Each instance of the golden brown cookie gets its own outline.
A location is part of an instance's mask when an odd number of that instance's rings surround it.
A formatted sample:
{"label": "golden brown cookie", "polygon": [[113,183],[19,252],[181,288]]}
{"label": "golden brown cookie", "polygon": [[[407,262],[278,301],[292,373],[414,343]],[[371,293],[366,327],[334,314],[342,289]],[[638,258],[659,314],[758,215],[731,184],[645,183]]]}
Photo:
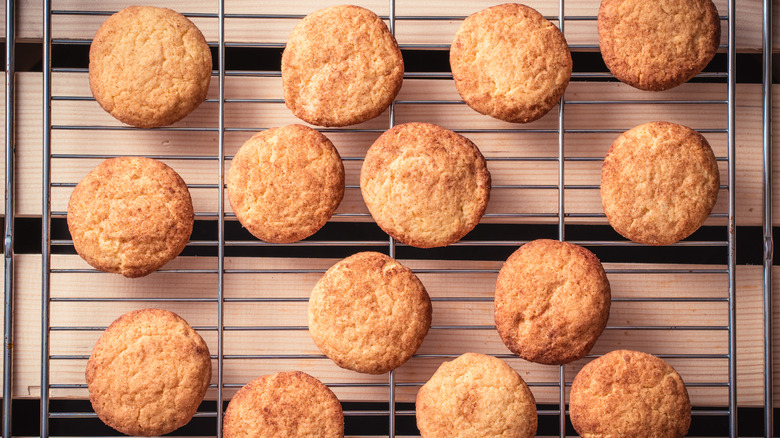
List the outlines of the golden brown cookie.
{"label": "golden brown cookie", "polygon": [[422,386],[416,397],[416,411],[417,425],[423,438],[462,438],[485,437],[526,438],[535,436],[538,421],[534,396],[518,373],[502,360],[494,357],[475,353],[466,353],[452,361],[443,363],[427,383]]}
{"label": "golden brown cookie", "polygon": [[67,223],[76,251],[88,263],[99,270],[121,274],[127,277],[140,277],[150,274],[180,254],[186,245],[192,232],[194,217],[192,202],[186,184],[174,170],[161,162],[144,157],[119,157],[104,161],[86,175],[72,192],[68,206]]}
{"label": "golden brown cookie", "polygon": [[360,183],[363,198],[376,223],[386,232],[397,240],[412,246],[423,248],[446,246],[459,240],[475,227],[485,211],[489,198],[491,181],[485,160],[476,145],[463,136],[439,126],[427,123],[406,123],[392,128],[379,137],[367,153],[362,167]]}
{"label": "golden brown cookie", "polygon": [[526,123],[540,118],[559,102],[569,82],[572,71],[572,60],[568,45],[560,30],[536,10],[521,4],[507,3],[482,10],[467,17],[458,30],[450,49],[450,63],[457,90],[466,103],[477,112],[510,122]]}
{"label": "golden brown cookie", "polygon": [[380,114],[391,104],[401,87],[404,70],[403,59],[395,39],[381,19],[374,13],[364,8],[351,5],[342,5],[319,10],[308,15],[295,26],[288,40],[283,54],[281,66],[285,103],[295,116],[307,122],[322,126],[343,126],[355,124],[374,118]]}
{"label": "golden brown cookie", "polygon": [[529,361],[545,364],[564,364],[585,357],[605,328],[609,316],[611,293],[607,276],[599,260],[592,252],[578,245],[546,239],[538,239],[523,245],[508,258],[499,273],[496,285],[494,302],[496,328],[503,341],[512,352]]}
{"label": "golden brown cookie", "polygon": [[721,29],[718,12],[712,0],[602,0],[598,15],[598,32],[600,49],[606,65],[617,79],[639,89],[653,91],[665,90],[682,84],[701,72],[713,58],[719,46]]}
{"label": "golden brown cookie", "polygon": [[635,242],[651,245],[667,245],[688,237],[704,223],[716,203],[720,184],[718,166],[713,152],[705,138],[695,131],[684,126],[666,122],[649,122],[627,131],[617,138],[609,150],[603,164],[601,175],[601,198],[606,217],[614,229],[623,236]]}
{"label": "golden brown cookie", "polygon": [[143,309],[129,312],[121,316],[110,325],[97,342],[87,363],[86,376],[91,404],[100,419],[109,426],[128,435],[154,436],[168,433],[188,423],[194,415],[204,396],[211,380],[211,360],[207,345],[185,320],[172,312],[160,309]]}
{"label": "golden brown cookie", "polygon": [[663,360],[649,354],[627,350],[616,350],[590,362],[578,373],[572,385],[570,397],[570,417],[575,430],[584,438],[630,437],[680,438],[686,435],[691,421],[691,407],[685,384],[677,372]]}
{"label": "golden brown cookie", "polygon": [[361,252],[348,257],[332,266],[316,284],[309,299],[308,316],[309,331],[317,347],[340,367],[364,373],[375,374],[385,373],[402,365],[417,351],[430,327],[432,314],[431,302],[423,285],[412,271],[386,255],[375,252]]}
{"label": "golden brown cookie", "polygon": [[341,406],[338,399],[330,389],[314,377],[299,371],[294,371],[262,376],[253,380],[240,389],[232,398],[224,416],[223,427],[224,438],[264,437],[285,438],[311,437],[328,438],[342,438],[344,434],[344,420]]}
{"label": "golden brown cookie", "polygon": [[227,175],[227,188],[231,206],[242,225],[258,238],[269,242],[288,243],[306,238],[318,231],[331,217],[343,198],[344,190],[344,168],[337,150],[327,138],[316,130],[300,125],[290,125],[266,130],[255,135],[244,144],[234,157]]}
{"label": "golden brown cookie", "polygon": [[212,65],[211,52],[201,32],[190,20],[173,10],[149,6],[130,6],[109,17],[98,30],[90,47],[89,78],[91,91],[98,103],[108,112],[120,121],[137,127],[148,128],[169,125],[184,118],[204,101],[209,87]]}

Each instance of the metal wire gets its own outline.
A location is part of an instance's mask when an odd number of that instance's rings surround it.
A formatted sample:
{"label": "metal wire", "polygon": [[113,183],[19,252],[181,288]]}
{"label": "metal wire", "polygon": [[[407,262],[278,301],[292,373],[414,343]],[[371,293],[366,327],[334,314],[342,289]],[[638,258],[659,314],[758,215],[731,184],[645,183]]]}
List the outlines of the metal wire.
{"label": "metal wire", "polygon": [[50,251],[51,201],[51,61],[51,0],[43,0],[43,106],[42,119],[43,123],[42,130],[43,139],[42,152],[43,161],[42,166],[43,179],[42,184],[42,240],[41,244],[42,256],[42,281],[41,292],[42,306],[41,329],[41,376],[40,437],[45,438],[49,437],[49,332],[50,300],[50,269],[51,255]]}
{"label": "metal wire", "polygon": [[225,130],[225,8],[225,0],[219,0],[219,19],[218,72],[219,114],[218,125],[219,129],[218,140],[219,165],[218,170],[218,212],[219,218],[217,222],[218,232],[218,303],[217,328],[218,332],[217,371],[216,426],[216,438],[223,437],[222,428],[223,424],[224,352],[224,283],[225,263],[224,197],[225,177],[224,173],[225,163],[224,138]]}
{"label": "metal wire", "polygon": [[774,434],[773,402],[773,301],[773,228],[773,215],[772,190],[773,186],[772,167],[773,160],[772,145],[772,106],[773,102],[772,87],[772,39],[773,29],[771,0],[764,0],[763,5],[762,41],[763,59],[763,183],[764,214],[763,221],[764,245],[763,276],[764,323],[764,436],[768,438]]}
{"label": "metal wire", "polygon": [[[96,418],[93,412],[49,412],[50,389],[85,389],[85,384],[49,383],[49,370],[51,361],[83,361],[89,357],[81,354],[49,354],[49,332],[61,333],[103,331],[105,326],[51,326],[49,308],[51,303],[117,302],[131,303],[154,302],[193,302],[217,304],[217,325],[201,326],[195,329],[217,333],[217,383],[211,386],[217,390],[217,406],[214,412],[199,412],[198,417],[215,418],[218,438],[220,437],[224,390],[240,388],[241,384],[224,382],[224,361],[237,360],[267,361],[289,359],[320,361],[328,359],[321,354],[224,354],[224,332],[304,331],[308,327],[297,325],[230,325],[224,314],[224,303],[306,302],[307,298],[289,297],[229,298],[224,297],[225,275],[244,274],[321,274],[325,269],[225,269],[225,247],[268,247],[281,246],[257,241],[226,241],[224,223],[235,216],[224,212],[224,166],[231,157],[225,155],[224,138],[227,132],[257,132],[262,126],[225,127],[225,104],[240,102],[259,105],[283,102],[279,99],[225,99],[225,77],[280,77],[280,72],[225,70],[225,48],[230,47],[285,47],[281,43],[253,42],[225,42],[225,18],[269,19],[300,19],[302,14],[225,14],[225,0],[219,0],[218,13],[184,14],[190,17],[218,19],[217,63],[218,98],[211,100],[219,105],[218,127],[195,126],[155,128],[159,131],[217,133],[219,155],[158,155],[153,158],[168,160],[209,160],[219,162],[216,184],[189,184],[190,188],[210,189],[218,191],[216,212],[199,212],[198,217],[218,217],[217,240],[190,241],[190,247],[217,247],[217,269],[162,269],[167,274],[217,274],[217,298],[161,297],[146,298],[80,297],[50,297],[50,275],[55,274],[89,274],[98,272],[92,269],[51,269],[50,246],[70,246],[71,240],[50,240],[50,221],[53,216],[65,216],[65,211],[51,212],[50,195],[51,187],[66,188],[75,186],[72,182],[51,182],[51,159],[98,160],[114,156],[102,154],[51,154],[51,131],[129,131],[138,129],[125,126],[53,125],[51,119],[51,101],[92,101],[91,97],[51,95],[52,72],[86,73],[87,69],[51,68],[51,44],[90,44],[89,40],[51,39],[51,15],[107,15],[112,12],[94,11],[51,11],[50,0],[44,0],[44,78],[43,174],[44,182],[42,251],[43,255],[41,393],[41,437],[48,436],[48,419],[70,419]],[[597,162],[603,158],[566,156],[565,146],[566,134],[591,133],[618,134],[631,127],[603,129],[567,129],[565,125],[565,105],[714,105],[728,110],[728,128],[699,128],[699,132],[725,134],[729,137],[729,156],[719,158],[728,162],[729,213],[712,214],[728,220],[728,241],[685,241],[674,245],[681,247],[725,247],[729,255],[728,268],[616,268],[607,270],[608,275],[702,274],[728,277],[728,297],[616,297],[612,302],[661,303],[700,302],[725,303],[729,313],[727,325],[610,325],[607,330],[664,331],[707,331],[729,337],[728,354],[655,354],[666,359],[696,359],[729,362],[729,382],[691,382],[690,387],[729,388],[729,408],[724,410],[712,409],[694,410],[695,416],[729,416],[730,436],[736,436],[736,401],[734,197],[734,68],[734,0],[730,0],[727,21],[729,28],[729,71],[699,74],[699,78],[728,78],[728,99],[696,100],[572,100],[560,99],[557,129],[542,129],[517,126],[510,129],[456,129],[460,134],[489,133],[544,133],[558,135],[558,155],[547,157],[490,157],[488,161],[529,162],[555,162],[559,168],[557,184],[497,185],[496,189],[557,190],[558,211],[554,212],[514,212],[485,214],[485,218],[532,218],[557,220],[559,240],[566,240],[566,218],[605,218],[602,213],[566,212],[565,190],[597,190],[597,185],[565,185],[565,162]],[[415,416],[415,411],[396,409],[397,387],[419,387],[423,382],[398,382],[395,372],[389,372],[387,383],[327,382],[332,387],[361,388],[388,387],[388,408],[376,410],[345,410],[346,417],[387,416],[390,438],[395,437],[397,417]],[[560,437],[566,437],[566,389],[571,383],[566,381],[565,368],[560,366],[556,382],[531,382],[528,386],[558,388],[558,409],[540,410],[539,415],[557,416]],[[396,257],[397,248],[405,247],[389,237],[385,240],[359,241],[304,241],[287,247],[386,247],[390,257]],[[463,16],[397,16],[395,0],[389,0],[389,28],[394,34],[398,20],[413,21],[463,20]],[[389,128],[396,124],[396,105],[464,105],[460,100],[409,100],[394,101],[389,110]],[[465,247],[480,246],[504,247],[521,246],[525,240],[465,240],[452,245]],[[417,274],[495,274],[498,269],[416,269]],[[594,16],[565,16],[565,0],[558,0],[559,14],[550,18],[564,31],[565,21],[596,21]],[[493,325],[435,325],[431,330],[495,330]],[[640,247],[629,241],[571,241],[585,246]],[[408,72],[403,77],[419,79],[452,79],[451,73],[427,72]],[[492,302],[492,297],[434,297],[433,302]],[[385,129],[357,129],[329,128],[320,132],[381,133]],[[575,72],[572,79],[613,78],[609,73],[587,73]],[[403,44],[403,48],[448,49],[449,44]],[[417,359],[453,359],[458,354],[416,354]],[[366,213],[342,213],[336,217],[368,217]],[[572,45],[572,49],[595,48],[591,45]],[[516,358],[509,354],[495,354],[502,359]]]}
{"label": "metal wire", "polygon": [[[558,180],[557,184],[558,202],[558,237],[560,241],[565,241],[565,221],[566,217],[565,212],[565,143],[565,95],[560,97],[558,116]],[[565,364],[559,365],[559,438],[565,438],[566,433],[565,429],[566,421],[566,385]],[[565,35],[565,0],[558,0],[558,25],[561,33]]]}
{"label": "metal wire", "polygon": [[[736,205],[735,199],[737,191],[729,189],[728,194],[728,256],[729,286],[729,315],[728,320],[729,338],[729,433],[731,438],[737,438],[737,371],[736,354],[737,350],[736,321],[736,225],[735,217]],[[728,27],[728,118],[728,186],[731,188],[735,187],[736,175],[735,164],[736,160],[735,113],[736,67],[736,49],[735,45],[736,25],[735,13],[736,9],[735,0],[729,0]]]}
{"label": "metal wire", "polygon": [[12,377],[13,352],[14,346],[13,339],[13,301],[14,279],[14,226],[15,210],[14,202],[15,134],[14,123],[15,109],[14,105],[15,95],[15,1],[7,0],[5,22],[6,29],[5,88],[5,199],[4,269],[4,333],[3,356],[3,393],[2,434],[3,438],[11,438],[13,386]]}

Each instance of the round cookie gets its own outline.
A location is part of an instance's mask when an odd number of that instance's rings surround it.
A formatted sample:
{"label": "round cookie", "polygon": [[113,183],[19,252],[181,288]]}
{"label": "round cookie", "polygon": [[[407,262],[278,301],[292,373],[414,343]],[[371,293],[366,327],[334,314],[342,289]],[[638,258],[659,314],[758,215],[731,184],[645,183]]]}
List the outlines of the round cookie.
{"label": "round cookie", "polygon": [[88,263],[99,270],[121,274],[127,277],[140,277],[150,274],[181,253],[188,241],[192,231],[194,220],[193,206],[186,184],[174,170],[161,162],[143,157],[119,157],[104,161],[86,175],[73,191],[68,204],[67,224],[77,253]]}
{"label": "round cookie", "polygon": [[256,437],[294,438],[303,437],[344,438],[344,421],[342,409],[338,399],[330,389],[314,377],[299,371],[294,371],[262,376],[253,380],[240,389],[232,398],[226,411],[223,422],[223,438]]}
{"label": "round cookie", "polygon": [[345,126],[360,123],[378,116],[391,104],[401,87],[404,70],[402,55],[395,39],[381,19],[374,13],[364,8],[351,5],[343,5],[322,9],[309,14],[295,26],[287,42],[282,58],[281,70],[283,83],[285,103],[295,116],[307,122],[322,126]]}
{"label": "round cookie", "polygon": [[432,314],[431,302],[423,285],[412,271],[386,255],[375,252],[361,252],[346,258],[332,266],[316,284],[309,299],[308,316],[309,331],[317,347],[340,367],[364,373],[375,374],[385,373],[402,365],[417,351],[430,327]]}
{"label": "round cookie", "polygon": [[138,127],[147,128],[166,126],[182,119],[198,107],[206,97],[210,82],[212,63],[211,52],[201,32],[190,20],[173,10],[149,6],[130,6],[109,17],[98,30],[90,47],[89,60],[89,80],[92,94],[103,109],[122,122]]}
{"label": "round cookie", "polygon": [[456,438],[489,437],[526,438],[535,436],[538,421],[534,396],[518,373],[502,360],[494,357],[475,353],[466,353],[452,361],[443,363],[427,383],[422,386],[416,397],[416,413],[417,425],[423,438]]}
{"label": "round cookie", "polygon": [[716,203],[720,184],[718,166],[713,152],[705,138],[695,131],[684,126],[666,122],[650,122],[626,131],[616,139],[609,150],[602,166],[601,179],[601,197],[604,210],[609,223],[618,233],[635,242],[651,245],[667,245],[688,237],[704,223]]}
{"label": "round cookie", "polygon": [[207,345],[185,320],[172,312],[160,309],[143,309],[129,312],[121,316],[110,325],[97,342],[87,363],[86,380],[93,409],[105,424],[125,434],[132,435],[153,436],[166,434],[188,423],[203,399],[211,379],[211,360]]}
{"label": "round cookie", "polygon": [[491,181],[485,160],[476,145],[463,136],[436,125],[425,123],[406,123],[392,128],[380,136],[367,152],[361,171],[360,183],[362,196],[376,223],[387,233],[403,243],[421,248],[442,247],[458,241],[475,227],[485,211],[489,198]]}
{"label": "round cookie", "polygon": [[344,192],[344,168],[338,152],[330,141],[316,130],[300,125],[290,125],[266,130],[255,135],[244,144],[234,157],[227,175],[227,189],[231,206],[242,225],[258,238],[268,242],[287,243],[301,240],[315,233],[328,221],[342,200]]}
{"label": "round cookie", "polygon": [[545,364],[564,364],[585,357],[605,328],[609,316],[611,293],[607,276],[600,262],[592,252],[578,245],[554,240],[538,239],[523,245],[508,258],[499,273],[496,284],[494,304],[496,328],[503,341],[512,352],[529,361]]}
{"label": "round cookie", "polygon": [[602,0],[598,14],[598,31],[600,48],[605,64],[617,79],[641,90],[658,91],[669,89],[684,83],[702,71],[713,58],[719,46],[721,29],[718,12],[712,0]]}
{"label": "round cookie", "polygon": [[572,71],[572,60],[568,45],[560,30],[536,10],[521,4],[507,3],[482,10],[467,17],[458,30],[450,50],[450,65],[457,90],[466,103],[477,112],[510,122],[527,123],[540,118],[559,102],[569,82]]}
{"label": "round cookie", "polygon": [[573,382],[570,395],[570,413],[572,424],[579,435],[586,438],[619,437],[681,438],[686,435],[691,421],[691,406],[685,384],[677,372],[663,360],[649,354],[627,350],[616,350],[590,362],[578,373]]}

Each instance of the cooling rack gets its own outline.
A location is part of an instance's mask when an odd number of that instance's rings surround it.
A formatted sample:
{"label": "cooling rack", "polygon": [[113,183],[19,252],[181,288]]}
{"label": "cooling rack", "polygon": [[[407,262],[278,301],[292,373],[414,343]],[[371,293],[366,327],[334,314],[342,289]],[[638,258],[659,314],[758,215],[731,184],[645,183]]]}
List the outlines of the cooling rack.
{"label": "cooling rack", "polygon": [[[328,4],[302,6],[271,3],[254,7],[238,6],[231,0],[191,2],[177,8],[200,26],[216,53],[211,94],[199,110],[175,126],[148,131],[121,126],[101,111],[89,94],[85,68],[53,67],[52,50],[60,46],[87,46],[97,25],[123,5],[110,3],[105,10],[82,10],[80,2],[43,3],[43,213],[41,347],[41,436],[59,435],[97,419],[87,404],[58,404],[61,399],[87,399],[82,370],[93,344],[110,321],[130,309],[157,305],[179,312],[205,337],[212,351],[215,373],[207,399],[194,420],[202,429],[187,429],[191,435],[221,435],[221,414],[232,393],[256,376],[285,369],[302,369],[327,383],[344,403],[347,431],[384,436],[415,435],[413,396],[440,363],[472,349],[504,358],[525,378],[539,402],[541,433],[563,437],[574,432],[567,424],[566,393],[577,370],[590,359],[615,348],[643,349],[669,360],[686,379],[694,406],[694,422],[719,421],[736,437],[735,120],[735,1],[719,1],[726,63],[669,93],[645,94],[619,84],[606,73],[576,71],[560,105],[538,123],[513,125],[478,116],[465,106],[454,91],[449,72],[407,71],[402,92],[384,116],[349,129],[321,129],[339,148],[348,173],[345,201],[320,236],[287,246],[262,243],[242,234],[224,201],[224,173],[236,148],[255,131],[296,121],[283,106],[279,70],[249,70],[229,67],[235,57],[260,49],[282,49],[288,30],[305,14]],[[604,153],[614,137],[651,116],[686,124],[705,134],[716,152],[722,176],[721,197],[703,232],[672,246],[677,263],[607,261],[605,265],[615,293],[611,321],[593,352],[582,361],[559,367],[532,365],[509,354],[497,337],[492,320],[492,284],[503,260],[517,247],[532,238],[551,237],[584,245],[598,254],[635,256],[653,251],[608,233],[598,199],[598,176]],[[442,250],[424,251],[401,245],[377,231],[361,201],[356,179],[366,149],[386,128],[409,121],[431,121],[467,135],[483,150],[494,178],[491,206],[477,229],[463,241]],[[194,235],[184,255],[150,277],[132,282],[94,271],[73,255],[69,236],[53,236],[52,222],[63,220],[68,195],[80,178],[101,160],[118,155],[144,155],[163,160],[181,173],[193,194],[200,237]],[[339,258],[366,249],[383,251],[407,264],[419,275],[433,297],[434,323],[424,345],[408,364],[383,376],[364,376],[340,370],[314,348],[304,326],[308,293],[319,276]],[[381,15],[398,38],[405,55],[442,53],[464,17],[491,4],[417,5],[398,0],[379,0],[364,5]],[[595,9],[559,1],[528,1],[563,30],[575,54],[594,51]],[[771,10],[764,10],[765,71],[771,71]],[[771,219],[769,215],[764,298],[771,305]],[[13,221],[6,221],[6,272],[13,272]],[[771,362],[764,385],[767,431],[771,431]],[[6,275],[6,342],[10,339],[12,276]],[[4,400],[10,400],[10,349],[5,349]],[[14,41],[13,1],[7,1],[7,41]],[[13,91],[6,93],[6,126],[14,126]],[[715,253],[717,262],[684,261],[686,254]],[[768,119],[765,113],[765,166],[771,166]],[[10,403],[3,404],[4,436],[10,436]],[[13,44],[8,44],[6,70],[13,77]],[[13,136],[6,135],[7,164],[13,161]],[[13,187],[13,166],[7,166],[7,187]],[[6,200],[6,217],[14,217],[13,202]],[[771,187],[771,167],[765,170],[765,187]],[[771,342],[764,341],[765,353],[771,359]],[[106,138],[99,146],[88,140]]]}

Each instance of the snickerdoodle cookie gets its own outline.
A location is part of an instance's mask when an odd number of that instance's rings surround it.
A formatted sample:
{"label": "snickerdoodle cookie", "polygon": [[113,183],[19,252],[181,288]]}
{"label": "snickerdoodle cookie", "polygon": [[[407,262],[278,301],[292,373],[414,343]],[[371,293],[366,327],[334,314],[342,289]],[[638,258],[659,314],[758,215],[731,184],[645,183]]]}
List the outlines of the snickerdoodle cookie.
{"label": "snickerdoodle cookie", "polygon": [[308,15],[294,27],[283,53],[281,69],[285,102],[296,117],[313,124],[323,126],[343,126],[355,124],[374,118],[380,114],[391,104],[401,87],[404,69],[402,56],[395,39],[383,21],[374,13],[364,8],[352,5],[341,5],[318,10]]}
{"label": "snickerdoodle cookie", "polygon": [[689,80],[704,69],[714,56],[720,43],[721,26],[717,9],[711,0],[602,0],[598,15],[598,32],[600,49],[605,63],[614,76],[623,82],[642,90],[659,91],[677,86]]}
{"label": "snickerdoodle cookie", "polygon": [[342,438],[344,434],[344,421],[342,409],[338,399],[330,389],[314,377],[299,371],[294,371],[262,376],[253,380],[240,389],[232,398],[224,416],[223,431],[225,438],[263,437],[286,438],[312,437],[327,438]]}
{"label": "snickerdoodle cookie", "polygon": [[333,145],[324,135],[313,129],[300,125],[290,125],[266,130],[255,135],[244,144],[234,157],[227,175],[227,188],[231,207],[241,223],[255,236],[265,241],[277,243],[288,243],[306,238],[318,231],[331,217],[343,198],[344,190],[344,168],[338,152]]}
{"label": "snickerdoodle cookie", "polygon": [[663,360],[647,353],[625,350],[616,350],[590,362],[578,373],[572,384],[570,399],[571,421],[576,431],[584,438],[626,437],[679,438],[686,436],[691,420],[691,406],[685,385],[679,374]]}
{"label": "snickerdoodle cookie", "polygon": [[578,245],[554,240],[538,239],[523,245],[508,258],[499,273],[496,285],[494,302],[496,327],[503,341],[512,352],[527,360],[545,364],[565,364],[584,357],[590,350],[606,326],[609,314],[611,293],[608,279],[600,262],[592,252]]}
{"label": "snickerdoodle cookie", "polygon": [[416,411],[417,425],[423,438],[462,438],[485,437],[526,438],[535,436],[538,421],[534,396],[518,373],[502,360],[494,357],[475,353],[466,353],[453,360],[442,364],[427,383],[422,386],[416,397]]}
{"label": "snickerdoodle cookie", "polygon": [[211,52],[201,32],[192,22],[182,15],[170,9],[148,6],[130,6],[109,17],[98,30],[90,47],[89,60],[89,81],[93,96],[104,109],[120,121],[137,127],[146,128],[165,126],[180,120],[196,109],[205,98],[209,87],[212,68]]}
{"label": "snickerdoodle cookie", "polygon": [[466,103],[477,112],[510,122],[526,123],[540,118],[558,103],[569,82],[572,71],[572,59],[566,40],[558,28],[537,11],[522,4],[507,3],[482,10],[467,17],[457,32],[450,51],[450,63],[457,90]]}
{"label": "snickerdoodle cookie", "polygon": [[364,201],[377,224],[392,237],[406,244],[421,248],[442,247],[458,241],[477,225],[486,208],[490,193],[491,181],[485,160],[476,145],[463,136],[439,126],[427,123],[406,123],[392,128],[379,137],[367,152],[361,172],[360,186]]}
{"label": "snickerdoodle cookie", "polygon": [[100,419],[109,426],[128,435],[154,436],[168,433],[188,423],[195,413],[205,394],[211,379],[211,360],[207,345],[185,320],[172,312],[160,309],[143,309],[126,313],[113,322],[102,335],[94,348],[87,364],[86,377],[91,404]]}
{"label": "snickerdoodle cookie", "polygon": [[377,374],[385,373],[402,365],[417,351],[430,327],[432,312],[430,299],[422,283],[412,271],[386,255],[374,252],[362,252],[346,258],[332,266],[316,284],[309,299],[308,316],[309,331],[315,343],[323,353],[341,367],[364,373]]}
{"label": "snickerdoodle cookie", "polygon": [[76,251],[87,263],[102,271],[119,273],[127,277],[139,277],[148,275],[179,255],[186,245],[192,232],[194,215],[190,194],[182,178],[170,167],[159,161],[142,157],[119,157],[104,161],[86,175],[72,192],[68,206],[67,223]]}
{"label": "snickerdoodle cookie", "polygon": [[688,237],[704,223],[716,203],[720,183],[718,166],[713,151],[705,138],[695,131],[684,126],[666,122],[650,122],[626,131],[616,139],[609,150],[602,166],[601,179],[601,198],[606,217],[614,229],[623,236],[635,242],[652,245],[667,245]]}

